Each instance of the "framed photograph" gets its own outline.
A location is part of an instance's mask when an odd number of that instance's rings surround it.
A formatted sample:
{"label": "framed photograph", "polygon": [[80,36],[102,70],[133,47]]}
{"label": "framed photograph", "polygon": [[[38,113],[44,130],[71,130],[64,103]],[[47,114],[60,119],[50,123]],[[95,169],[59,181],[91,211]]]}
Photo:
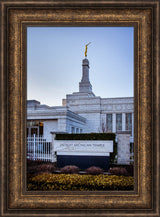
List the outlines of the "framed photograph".
{"label": "framed photograph", "polygon": [[[50,173],[50,182],[46,189],[87,190],[133,190],[134,186],[134,107],[133,88],[134,84],[133,79],[134,71],[134,27],[123,27],[119,26],[111,27],[104,26],[100,27],[36,27],[32,26],[27,28],[27,148],[27,190],[42,189],[32,184],[32,177],[37,176],[41,180],[45,173]],[[110,187],[110,180],[116,178],[110,174],[115,175],[126,175],[126,186],[117,186],[118,183]],[[70,175],[70,183],[62,185],[63,180],[67,175],[63,178],[62,171],[69,174],[74,172],[78,175]],[[97,175],[102,174],[106,176],[93,176],[89,183],[93,183],[97,186],[87,185],[87,175],[93,174]],[[125,184],[125,180],[121,181],[119,176],[116,180]],[[58,178],[61,183],[56,183]],[[104,182],[109,184],[104,186]]]}
{"label": "framed photograph", "polygon": [[[39,1],[1,1],[1,81],[1,174],[1,216],[116,216],[160,216],[159,201],[159,99],[159,0],[153,1],[122,1],[112,2],[107,1],[87,1],[83,2],[75,1],[49,1],[45,2]],[[83,33],[84,29],[104,29],[111,28],[132,29],[132,34],[134,41],[133,55],[134,79],[133,87],[134,91],[133,95],[134,99],[134,117],[132,117],[134,128],[132,135],[134,136],[134,190],[128,191],[47,191],[43,190],[33,191],[27,190],[27,173],[26,158],[27,136],[38,133],[45,134],[45,127],[41,128],[44,123],[42,120],[43,113],[39,111],[40,118],[35,119],[34,108],[40,108],[42,112],[46,109],[55,110],[54,105],[44,106],[39,103],[40,99],[30,98],[30,113],[28,112],[27,91],[32,90],[26,86],[30,85],[29,76],[29,60],[34,62],[37,60],[29,59],[28,52],[33,52],[34,46],[29,47],[29,41],[31,30],[54,29],[60,29],[69,31],[72,27],[72,35],[76,29],[81,29],[79,35]],[[85,130],[85,118],[74,111],[72,95],[81,95],[86,94],[95,97],[93,92],[91,83],[87,79],[87,86],[85,80],[89,74],[81,73],[82,80],[79,80],[79,92],[68,95],[63,101],[63,106],[58,108],[63,110],[69,101],[73,107],[70,113],[77,120],[79,120],[79,125],[75,126],[73,122],[68,127],[68,133],[79,133]],[[116,126],[118,131],[125,127],[120,123],[126,120],[125,130],[129,128],[131,120],[130,115],[121,117],[117,112],[116,125],[111,126],[111,116],[105,117],[108,122],[107,129],[104,129],[103,123],[100,127],[102,131],[112,128]],[[84,43],[82,59],[78,61],[84,60],[85,64],[82,63],[82,72],[84,67],[89,66],[89,50],[95,42],[86,40]],[[61,54],[61,64],[67,65],[68,57],[66,58]],[[62,34],[67,36],[62,30],[57,36],[63,40]],[[34,45],[43,36],[37,34]],[[72,60],[73,49],[71,48],[68,53]],[[60,127],[56,129],[64,132],[62,122]],[[48,37],[46,46],[51,46]],[[32,126],[36,119],[39,124]],[[75,67],[76,58],[73,62],[73,67]],[[43,45],[37,45],[37,50]],[[53,65],[59,62],[53,60]],[[41,77],[39,73],[37,76],[37,80]],[[60,48],[63,52],[63,46],[59,45]],[[52,88],[57,88],[55,83]],[[71,80],[76,76],[70,76]],[[65,88],[65,82],[61,84]],[[50,136],[46,134],[46,140]],[[73,44],[78,42],[72,40]],[[47,58],[52,58],[49,54]],[[39,51],[36,56],[40,55]],[[56,40],[56,32],[54,36]],[[105,37],[105,33],[101,34]],[[102,52],[102,48],[98,51]],[[115,57],[115,65],[117,60]],[[35,151],[34,158],[36,157]]]}

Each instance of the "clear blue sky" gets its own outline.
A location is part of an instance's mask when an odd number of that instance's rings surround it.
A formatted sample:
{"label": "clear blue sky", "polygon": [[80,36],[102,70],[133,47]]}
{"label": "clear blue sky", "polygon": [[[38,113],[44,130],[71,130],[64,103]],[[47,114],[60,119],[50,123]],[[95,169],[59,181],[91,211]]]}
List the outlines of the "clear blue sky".
{"label": "clear blue sky", "polygon": [[27,99],[35,99],[41,102],[41,104],[46,104],[52,106],[62,105],[62,98],[66,98],[66,94],[71,94],[79,91],[79,83],[82,77],[82,59],[84,59],[85,44],[92,42],[88,47],[87,57],[90,64],[90,80],[94,94],[103,98],[114,97],[128,97],[133,96],[134,46],[134,31],[133,27],[28,27],[27,30]]}

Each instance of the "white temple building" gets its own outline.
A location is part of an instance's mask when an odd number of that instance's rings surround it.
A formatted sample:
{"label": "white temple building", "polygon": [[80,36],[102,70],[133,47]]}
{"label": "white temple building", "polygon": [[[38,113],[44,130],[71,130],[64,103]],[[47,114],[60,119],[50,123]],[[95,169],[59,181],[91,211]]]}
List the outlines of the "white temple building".
{"label": "white temple building", "polygon": [[52,140],[51,132],[79,133],[104,132],[112,132],[116,133],[123,132],[130,134],[131,141],[133,144],[134,128],[134,97],[108,98],[101,98],[100,96],[96,96],[92,91],[92,86],[89,80],[89,62],[86,57],[82,62],[82,79],[79,85],[79,92],[75,92],[71,94],[67,94],[65,99],[62,100],[62,106],[55,106],[51,107],[46,105],[43,105],[39,102],[35,100],[27,100],[27,135],[30,136],[34,134],[41,135],[49,142]]}

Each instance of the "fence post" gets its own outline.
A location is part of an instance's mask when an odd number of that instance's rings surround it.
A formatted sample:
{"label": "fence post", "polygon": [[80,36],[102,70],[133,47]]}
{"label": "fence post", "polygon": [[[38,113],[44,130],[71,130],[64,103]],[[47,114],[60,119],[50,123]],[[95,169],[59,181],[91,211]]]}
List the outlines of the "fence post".
{"label": "fence post", "polygon": [[36,141],[35,142],[36,138],[36,135],[34,133],[33,138],[34,136],[34,142],[33,140],[34,144],[34,161],[35,159],[35,147],[36,143],[35,145]]}
{"label": "fence post", "polygon": [[117,157],[117,163],[120,164],[130,164],[130,132],[128,131],[119,131],[117,134],[117,139],[118,145],[117,152],[118,150]]}
{"label": "fence post", "polygon": [[56,135],[56,133],[52,133],[52,139],[51,152],[51,160],[53,163],[56,159],[55,160],[56,157],[54,149],[54,143]]}

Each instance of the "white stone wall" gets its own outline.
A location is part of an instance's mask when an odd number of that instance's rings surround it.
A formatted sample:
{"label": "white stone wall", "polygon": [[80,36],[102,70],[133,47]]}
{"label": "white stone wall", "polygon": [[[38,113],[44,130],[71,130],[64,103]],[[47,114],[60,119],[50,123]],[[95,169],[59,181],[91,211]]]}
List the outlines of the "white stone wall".
{"label": "white stone wall", "polygon": [[120,113],[132,113],[134,109],[134,102],[133,97],[125,97],[123,98],[101,98],[101,111],[103,112]]}
{"label": "white stone wall", "polygon": [[59,118],[58,121],[58,127],[57,131],[60,132],[66,132],[66,118]]}
{"label": "white stone wall", "polygon": [[118,155],[118,159],[117,157],[118,164],[129,164],[130,162],[130,136],[132,135],[128,134],[119,134],[117,135],[118,145],[117,153]]}
{"label": "white stone wall", "polygon": [[44,126],[43,127],[43,135],[45,139],[49,142],[53,141],[52,140],[52,136],[50,132],[57,131],[58,125],[58,121],[56,120],[46,120],[48,121],[43,121]]}
{"label": "white stone wall", "polygon": [[67,118],[66,123],[66,132],[68,133],[72,133],[72,127],[74,127],[75,131],[76,134],[76,129],[78,129],[78,133],[82,132],[79,130],[81,129],[83,134],[85,126],[85,123],[82,124],[81,122],[70,118]]}
{"label": "white stone wall", "polygon": [[86,133],[99,132],[100,128],[100,113],[80,113],[79,115],[85,118],[86,118],[86,124],[84,128],[84,133]]}
{"label": "white stone wall", "polygon": [[117,98],[102,98],[92,95],[90,95],[86,93],[82,94],[78,93],[72,93],[74,94],[67,95],[66,102],[68,107],[69,105],[69,109],[79,115],[86,118],[87,122],[86,121],[85,131],[86,133],[95,132],[100,132],[102,129],[102,124],[106,126],[106,115],[107,113],[112,114],[112,132],[116,132],[116,113],[122,113],[122,131],[125,131],[125,113],[133,113],[134,106],[134,102],[133,97]]}
{"label": "white stone wall", "polygon": [[[106,125],[106,114],[112,114],[112,132],[116,132],[116,113],[122,113],[122,131],[126,131],[125,124],[125,113],[134,113],[134,101],[133,97],[117,98],[103,98],[95,96],[93,93],[81,93],[79,92],[77,93],[70,94],[63,100],[67,106],[49,107],[45,105],[36,104],[36,107],[33,107],[27,110],[28,115],[27,119],[39,119],[43,120],[43,118],[47,119],[51,119],[56,118],[58,121],[57,131],[71,133],[71,127],[79,128],[79,129],[83,127],[83,133],[98,132],[102,132],[102,124]],[[132,120],[132,134],[133,136],[134,123],[133,119]],[[86,122],[80,118],[82,117],[86,118]],[[80,117],[76,116],[76,114],[82,116]],[[70,111],[68,114],[68,109]],[[132,114],[132,118],[135,116],[133,116]]]}

